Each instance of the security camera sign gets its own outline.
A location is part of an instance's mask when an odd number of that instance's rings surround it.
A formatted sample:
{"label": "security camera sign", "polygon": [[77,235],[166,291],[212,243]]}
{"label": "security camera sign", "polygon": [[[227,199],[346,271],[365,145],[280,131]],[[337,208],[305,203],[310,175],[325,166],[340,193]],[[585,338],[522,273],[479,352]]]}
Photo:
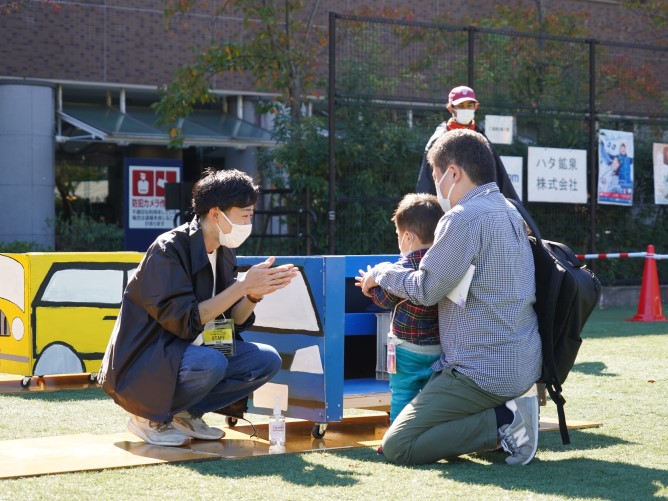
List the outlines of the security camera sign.
{"label": "security camera sign", "polygon": [[128,225],[130,229],[170,229],[174,226],[173,222],[176,210],[165,210],[165,189],[166,183],[180,182],[180,167],[136,165],[130,165],[128,179],[129,183],[128,190],[129,196],[128,219]]}

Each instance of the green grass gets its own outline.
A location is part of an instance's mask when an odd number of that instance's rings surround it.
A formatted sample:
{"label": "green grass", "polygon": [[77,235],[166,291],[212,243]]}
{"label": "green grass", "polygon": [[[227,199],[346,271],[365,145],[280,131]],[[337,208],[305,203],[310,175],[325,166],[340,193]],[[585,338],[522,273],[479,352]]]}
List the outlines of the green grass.
{"label": "green grass", "polygon": [[[51,499],[241,499],[425,500],[430,499],[535,499],[636,500],[668,498],[668,323],[636,323],[623,321],[635,313],[631,307],[595,311],[583,335],[584,341],[578,360],[565,385],[566,415],[572,419],[603,422],[600,428],[571,431],[571,445],[563,447],[558,432],[541,433],[539,450],[535,460],[526,467],[505,466],[502,453],[471,455],[422,467],[401,467],[386,462],[371,448],[185,463],[13,479],[0,481],[0,499],[14,500]],[[114,433],[124,431],[127,415],[98,389],[46,393],[0,395],[0,440],[79,433]],[[556,417],[555,406],[550,402],[541,411],[544,416]],[[211,415],[212,424],[222,424],[222,417]]]}

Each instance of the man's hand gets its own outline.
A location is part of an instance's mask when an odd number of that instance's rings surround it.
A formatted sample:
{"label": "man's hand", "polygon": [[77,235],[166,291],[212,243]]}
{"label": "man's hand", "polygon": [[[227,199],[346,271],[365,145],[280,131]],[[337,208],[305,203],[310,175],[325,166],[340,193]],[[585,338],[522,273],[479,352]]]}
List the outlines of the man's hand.
{"label": "man's hand", "polygon": [[271,266],[275,261],[275,257],[272,256],[263,262],[253,266],[247,271],[242,281],[246,295],[251,295],[256,298],[260,298],[266,295],[286,287],[298,273],[298,269],[291,264],[286,264],[274,267]]}

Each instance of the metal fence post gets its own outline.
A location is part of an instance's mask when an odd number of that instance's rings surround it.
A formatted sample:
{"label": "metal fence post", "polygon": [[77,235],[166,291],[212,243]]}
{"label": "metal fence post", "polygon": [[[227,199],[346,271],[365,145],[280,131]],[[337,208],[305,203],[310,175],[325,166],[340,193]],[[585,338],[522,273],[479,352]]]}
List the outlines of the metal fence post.
{"label": "metal fence post", "polygon": [[589,252],[594,252],[595,245],[596,225],[596,203],[598,190],[597,169],[598,162],[597,153],[596,116],[596,41],[592,39],[588,41],[589,47],[589,153],[589,170],[590,186],[589,209],[590,221]]}
{"label": "metal fence post", "polygon": [[328,119],[329,149],[328,165],[329,169],[329,184],[328,188],[329,200],[328,223],[328,240],[329,254],[335,254],[336,214],[336,203],[335,184],[336,180],[335,165],[335,136],[336,124],[335,120],[336,108],[335,98],[336,66],[336,14],[330,11],[329,18],[329,67],[328,108],[329,115]]}

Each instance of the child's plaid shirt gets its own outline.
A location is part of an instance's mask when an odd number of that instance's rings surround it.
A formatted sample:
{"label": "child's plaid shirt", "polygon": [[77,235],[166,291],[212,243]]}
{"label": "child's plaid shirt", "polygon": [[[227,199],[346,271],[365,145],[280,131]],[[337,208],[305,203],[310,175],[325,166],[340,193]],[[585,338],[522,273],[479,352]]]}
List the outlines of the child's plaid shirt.
{"label": "child's plaid shirt", "polygon": [[[385,291],[380,287],[375,287],[370,290],[372,301],[379,307],[393,311],[392,332],[399,339],[418,345],[439,345],[438,305],[428,306],[417,305]],[[421,260],[428,249],[420,249],[399,260],[396,264],[417,270]]]}

